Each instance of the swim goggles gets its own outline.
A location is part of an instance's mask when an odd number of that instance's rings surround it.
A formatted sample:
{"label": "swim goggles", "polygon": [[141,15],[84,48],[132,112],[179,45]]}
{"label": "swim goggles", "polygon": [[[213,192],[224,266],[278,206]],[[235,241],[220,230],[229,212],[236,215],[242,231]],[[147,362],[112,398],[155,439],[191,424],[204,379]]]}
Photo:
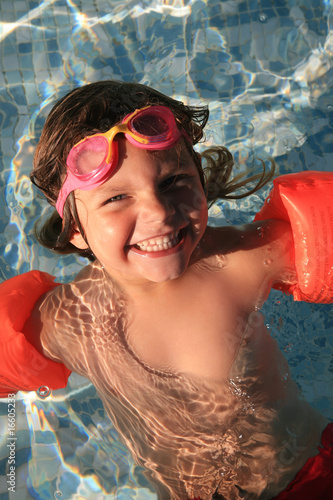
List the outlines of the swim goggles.
{"label": "swim goggles", "polygon": [[56,208],[60,216],[63,217],[63,210],[65,202],[69,194],[76,189],[91,190],[103,184],[112,174],[117,166],[118,158],[118,142],[113,140],[117,134],[123,133],[128,141],[137,148],[149,150],[161,150],[171,148],[183,135],[190,141],[189,137],[184,130],[178,128],[174,115],[169,108],[162,106],[150,106],[135,111],[125,117],[121,123],[112,127],[105,133],[98,133],[87,137],[77,143],[71,150],[67,158],[67,177],[60,191],[56,204]]}

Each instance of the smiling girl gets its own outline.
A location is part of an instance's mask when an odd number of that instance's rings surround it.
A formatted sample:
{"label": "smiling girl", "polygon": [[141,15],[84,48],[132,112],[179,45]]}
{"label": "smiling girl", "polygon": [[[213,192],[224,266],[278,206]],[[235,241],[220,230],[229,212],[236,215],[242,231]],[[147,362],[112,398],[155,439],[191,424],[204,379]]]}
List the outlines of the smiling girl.
{"label": "smiling girl", "polygon": [[[223,146],[208,150],[203,156],[210,167],[203,171],[200,157],[192,147],[201,139],[208,116],[207,109],[187,106],[143,85],[106,80],[75,89],[57,103],[47,119],[35,156],[32,180],[44,193],[56,210],[39,232],[39,239],[47,247],[63,253],[78,252],[92,260],[71,283],[56,286],[44,275],[39,275],[40,291],[23,326],[24,338],[52,363],[52,370],[65,365],[64,376],[53,388],[63,385],[70,370],[88,378],[95,385],[107,412],[137,462],[145,467],[160,499],[179,498],[271,499],[286,488],[310,457],[315,456],[326,421],[301,398],[276,343],[268,334],[259,310],[273,284],[298,290],[298,273],[295,267],[292,230],[285,217],[279,216],[237,227],[209,228],[207,201],[235,196],[234,192],[248,182],[230,178],[233,162],[230,154]],[[249,180],[258,183],[248,194],[263,186],[273,175],[264,173]],[[297,480],[288,487],[292,491],[304,481]]]}

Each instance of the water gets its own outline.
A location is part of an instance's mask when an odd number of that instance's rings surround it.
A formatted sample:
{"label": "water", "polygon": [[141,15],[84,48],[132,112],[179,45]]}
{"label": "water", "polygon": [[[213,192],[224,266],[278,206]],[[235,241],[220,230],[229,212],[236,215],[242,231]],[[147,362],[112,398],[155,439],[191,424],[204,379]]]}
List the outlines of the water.
{"label": "water", "polygon": [[[61,281],[69,281],[85,262],[79,258],[54,256],[38,245],[33,234],[33,221],[48,208],[28,182],[32,154],[46,116],[55,100],[75,86],[92,81],[109,78],[146,83],[167,94],[193,104],[209,104],[211,115],[205,144],[222,143],[234,153],[241,171],[250,163],[253,156],[275,156],[280,174],[305,170],[332,170],[333,73],[332,68],[333,43],[331,3],[327,1],[268,0],[256,1],[187,0],[162,1],[96,0],[2,1],[0,5],[0,118],[1,204],[4,208],[0,216],[0,267],[2,280],[34,268],[57,275]],[[140,468],[134,465],[127,450],[118,442],[116,433],[105,414],[93,387],[80,377],[72,375],[68,388],[48,396],[31,393],[18,395],[16,399],[17,447],[16,494],[8,492],[4,473],[8,457],[5,438],[1,440],[0,463],[0,497],[21,499],[140,498],[156,498]],[[264,308],[266,322],[289,362],[293,376],[309,401],[332,421],[332,310],[331,306],[294,303],[291,298],[273,291]],[[269,186],[242,202],[220,202],[211,209],[211,224],[239,223],[251,220],[268,192]],[[7,403],[5,399],[1,404],[0,436],[5,436],[7,428]]]}

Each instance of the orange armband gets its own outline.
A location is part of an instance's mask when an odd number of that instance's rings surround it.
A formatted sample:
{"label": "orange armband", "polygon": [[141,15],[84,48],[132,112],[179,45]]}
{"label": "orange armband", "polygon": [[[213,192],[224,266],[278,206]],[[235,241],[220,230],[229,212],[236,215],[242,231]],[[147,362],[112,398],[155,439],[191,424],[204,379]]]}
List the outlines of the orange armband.
{"label": "orange armband", "polygon": [[263,206],[253,220],[280,219],[290,222],[293,234],[295,254],[295,264],[297,275],[297,284],[287,287],[283,286],[277,287],[293,295],[295,300],[319,303],[333,303],[333,173],[327,172],[306,171],[298,173],[283,175],[274,180],[274,186]]}
{"label": "orange armband", "polygon": [[4,397],[19,390],[29,391],[36,390],[42,386],[47,386],[51,389],[58,389],[66,386],[70,371],[63,364],[52,361],[41,354],[29,343],[22,332],[21,332],[37,301],[43,294],[53,289],[58,285],[49,274],[37,271],[32,271],[3,282],[0,286],[0,397]]}

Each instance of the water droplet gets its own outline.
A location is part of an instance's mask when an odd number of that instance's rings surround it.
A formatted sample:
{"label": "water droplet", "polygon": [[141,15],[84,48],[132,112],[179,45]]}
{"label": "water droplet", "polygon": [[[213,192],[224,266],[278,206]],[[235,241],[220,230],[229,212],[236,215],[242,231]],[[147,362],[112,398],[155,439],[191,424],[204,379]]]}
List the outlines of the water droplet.
{"label": "water droplet", "polygon": [[259,21],[262,23],[266,23],[268,19],[268,16],[264,13],[260,13],[258,16]]}
{"label": "water droplet", "polygon": [[239,436],[239,439],[242,439],[243,437],[243,435],[241,433]]}
{"label": "water droplet", "polygon": [[272,264],[273,260],[271,259],[267,259],[264,261],[264,265],[268,265]]}
{"label": "water droplet", "polygon": [[283,380],[287,381],[289,376],[288,372],[286,372],[282,377]]}
{"label": "water droplet", "polygon": [[62,497],[62,492],[59,490],[57,490],[54,495],[56,497],[54,498],[58,498]]}
{"label": "water droplet", "polygon": [[333,109],[333,105],[329,105],[331,104],[327,105],[327,109],[328,111],[332,111]]}
{"label": "water droplet", "polygon": [[259,227],[258,225],[257,230],[259,234],[259,236],[261,239],[264,235],[264,230],[260,225]]}
{"label": "water droplet", "polygon": [[38,388],[37,393],[41,398],[45,398],[49,396],[51,392],[51,390],[46,386],[42,386]]}

